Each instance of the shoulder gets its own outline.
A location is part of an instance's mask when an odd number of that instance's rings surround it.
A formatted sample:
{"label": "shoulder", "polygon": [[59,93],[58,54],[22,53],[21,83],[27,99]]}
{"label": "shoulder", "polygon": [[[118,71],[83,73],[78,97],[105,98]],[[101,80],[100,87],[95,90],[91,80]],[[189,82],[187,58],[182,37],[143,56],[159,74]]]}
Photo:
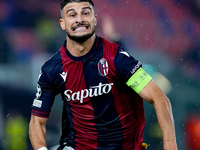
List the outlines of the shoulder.
{"label": "shoulder", "polygon": [[46,71],[50,72],[58,67],[61,62],[62,64],[62,61],[60,51],[59,51],[56,53],[48,60],[43,64],[42,69]]}
{"label": "shoulder", "polygon": [[102,38],[101,37],[102,43],[104,56],[111,59],[115,59],[114,58],[117,54],[120,48],[121,47],[117,44],[113,42],[107,41],[106,39]]}
{"label": "shoulder", "polygon": [[58,76],[61,71],[62,73],[62,60],[61,55],[59,50],[58,52],[53,55],[50,59],[45,62],[41,68],[41,72],[45,78],[48,78],[44,80],[48,80],[47,79],[51,82],[55,81],[53,80],[57,78],[57,74]]}
{"label": "shoulder", "polygon": [[[106,39],[102,38],[100,39],[102,39],[102,43],[104,47],[110,50],[117,50],[119,46],[119,45],[113,42],[107,41]],[[106,50],[106,49],[105,48],[105,50]]]}

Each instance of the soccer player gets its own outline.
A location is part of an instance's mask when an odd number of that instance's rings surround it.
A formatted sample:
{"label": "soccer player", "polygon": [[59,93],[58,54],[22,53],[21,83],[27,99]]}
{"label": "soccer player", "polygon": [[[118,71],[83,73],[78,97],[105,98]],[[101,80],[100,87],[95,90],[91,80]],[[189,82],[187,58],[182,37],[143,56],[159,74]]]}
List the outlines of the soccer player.
{"label": "soccer player", "polygon": [[63,102],[62,127],[62,134],[60,140],[60,145],[59,150],[123,150],[141,150],[145,149],[143,142],[143,131],[145,123],[143,103],[143,99],[153,105],[156,111],[158,120],[163,134],[164,146],[164,150],[177,150],[173,117],[171,105],[169,100],[153,81],[151,77],[142,69],[142,63],[131,56],[120,46],[114,43],[109,42],[105,39],[95,35],[95,27],[97,24],[97,16],[94,11],[94,5],[92,0],[63,0],[61,3],[61,12],[60,27],[67,32],[66,40],[58,52],[43,65],[38,80],[36,97],[33,102],[29,130],[30,138],[32,145],[35,150],[47,150],[46,139],[46,125],[54,100],[55,95],[61,94]]}

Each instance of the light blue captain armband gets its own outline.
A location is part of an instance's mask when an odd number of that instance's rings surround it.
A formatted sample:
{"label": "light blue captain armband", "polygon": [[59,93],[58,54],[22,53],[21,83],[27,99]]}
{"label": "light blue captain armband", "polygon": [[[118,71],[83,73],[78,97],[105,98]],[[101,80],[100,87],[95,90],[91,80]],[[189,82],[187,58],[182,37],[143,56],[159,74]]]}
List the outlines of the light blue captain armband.
{"label": "light blue captain armband", "polygon": [[129,80],[125,83],[130,87],[138,94],[139,94],[139,93],[149,82],[152,78],[150,75],[141,68],[140,68],[128,79]]}

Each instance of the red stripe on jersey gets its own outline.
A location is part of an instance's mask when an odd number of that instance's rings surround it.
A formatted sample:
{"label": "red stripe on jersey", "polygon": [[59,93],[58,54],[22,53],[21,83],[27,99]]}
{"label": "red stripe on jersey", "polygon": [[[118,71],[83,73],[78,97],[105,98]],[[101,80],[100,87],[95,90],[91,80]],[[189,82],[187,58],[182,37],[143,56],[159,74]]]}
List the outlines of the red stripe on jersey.
{"label": "red stripe on jersey", "polygon": [[[142,148],[141,146],[143,138],[142,137],[142,132],[144,127],[144,123],[142,119],[144,118],[143,109],[140,110],[142,114],[137,113],[138,116],[141,116],[142,123],[141,124],[136,121],[138,121],[135,116],[135,111],[136,109],[133,110],[133,108],[131,104],[131,100],[130,98],[125,92],[117,90],[115,86],[113,86],[112,91],[115,100],[114,101],[123,129],[123,149],[125,150],[130,149],[139,150]],[[103,43],[104,57],[108,62],[109,71],[110,73],[106,76],[108,80],[109,83],[114,83],[113,79],[115,78],[116,80],[116,71],[114,61],[115,56],[116,56],[118,45],[116,44],[112,44],[103,39]],[[132,100],[137,102],[136,107],[139,106],[137,107],[143,108],[143,104],[140,105],[140,99],[137,98]],[[135,136],[139,136],[140,137],[135,137]],[[115,76],[114,78],[112,77]]]}
{"label": "red stripe on jersey", "polygon": [[50,112],[44,112],[33,109],[32,110],[32,115],[40,117],[47,118],[49,117]]}
{"label": "red stripe on jersey", "polygon": [[[97,142],[96,144],[97,138],[97,134],[94,121],[94,112],[92,104],[89,98],[89,97],[85,98],[84,98],[82,102],[80,100],[74,100],[73,102],[72,98],[68,103],[70,106],[72,114],[73,127],[74,127],[76,133],[75,137],[76,145],[76,149],[96,149],[97,147]],[[82,61],[75,61],[71,60],[66,54],[63,46],[61,52],[63,67],[63,72],[67,72],[67,76],[65,86],[66,90],[70,89],[73,93],[77,93],[72,96],[72,97],[76,99],[76,98],[80,97],[80,91],[84,89],[86,89],[86,85],[83,73],[83,65]],[[87,145],[91,147],[86,147]],[[79,84],[77,87],[77,83]]]}

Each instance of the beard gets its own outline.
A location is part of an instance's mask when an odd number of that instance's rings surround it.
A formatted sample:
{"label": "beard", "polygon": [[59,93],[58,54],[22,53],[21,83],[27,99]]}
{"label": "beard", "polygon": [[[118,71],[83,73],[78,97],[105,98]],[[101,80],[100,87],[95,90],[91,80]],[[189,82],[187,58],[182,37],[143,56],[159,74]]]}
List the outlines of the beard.
{"label": "beard", "polygon": [[91,33],[86,34],[84,35],[78,36],[74,36],[69,33],[69,31],[65,31],[67,32],[67,36],[70,37],[68,38],[78,43],[83,43],[89,39],[91,36],[92,38],[92,36],[95,32],[95,28],[94,26],[91,32]]}

